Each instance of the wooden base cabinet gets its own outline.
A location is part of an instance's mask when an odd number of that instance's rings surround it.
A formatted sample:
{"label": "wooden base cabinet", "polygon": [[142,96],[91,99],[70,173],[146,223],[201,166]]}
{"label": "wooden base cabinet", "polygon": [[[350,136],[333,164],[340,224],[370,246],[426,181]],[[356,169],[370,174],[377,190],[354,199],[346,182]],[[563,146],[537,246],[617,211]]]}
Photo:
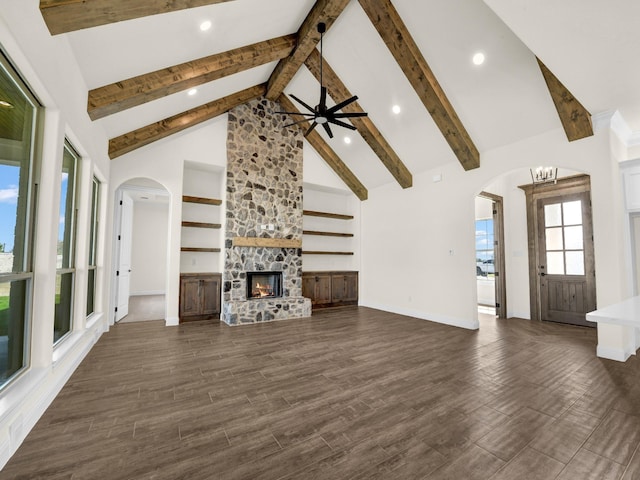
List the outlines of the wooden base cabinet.
{"label": "wooden base cabinet", "polygon": [[191,273],[180,275],[180,304],[179,315],[181,323],[189,321],[206,319],[219,317],[220,311],[221,287],[221,274],[215,273]]}
{"label": "wooden base cabinet", "polygon": [[303,296],[311,299],[313,308],[318,308],[351,305],[357,305],[358,301],[358,272],[352,271],[324,271],[322,272],[303,272],[302,279],[302,292]]}

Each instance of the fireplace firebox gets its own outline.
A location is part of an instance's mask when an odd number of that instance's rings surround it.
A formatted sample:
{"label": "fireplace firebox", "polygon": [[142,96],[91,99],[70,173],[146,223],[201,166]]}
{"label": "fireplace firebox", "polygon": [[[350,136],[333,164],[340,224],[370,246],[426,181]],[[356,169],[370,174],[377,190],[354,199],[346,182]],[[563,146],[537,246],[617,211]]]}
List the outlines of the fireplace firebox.
{"label": "fireplace firebox", "polygon": [[282,297],[282,272],[278,271],[272,272],[259,271],[261,272],[246,272],[247,286],[247,299],[273,298],[278,297]]}

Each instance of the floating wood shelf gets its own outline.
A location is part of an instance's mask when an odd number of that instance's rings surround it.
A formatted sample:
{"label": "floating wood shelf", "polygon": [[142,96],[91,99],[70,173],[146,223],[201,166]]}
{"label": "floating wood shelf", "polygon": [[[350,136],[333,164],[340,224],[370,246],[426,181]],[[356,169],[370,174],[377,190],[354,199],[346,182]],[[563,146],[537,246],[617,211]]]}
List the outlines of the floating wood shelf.
{"label": "floating wood shelf", "polygon": [[303,230],[303,234],[321,236],[345,237],[353,237],[354,235],[355,234],[349,233],[327,232],[321,231]]}
{"label": "floating wood shelf", "polygon": [[222,224],[212,223],[198,222],[186,221],[182,221],[182,226],[185,227],[203,228],[216,229],[220,229]]}
{"label": "floating wood shelf", "polygon": [[220,205],[222,204],[222,200],[210,198],[191,196],[185,196],[187,195],[183,196],[183,202],[194,203],[213,205]]}
{"label": "floating wood shelf", "polygon": [[215,252],[219,252],[222,250],[219,248],[209,248],[189,247],[182,247],[181,250],[183,252],[212,252],[217,253]]}
{"label": "floating wood shelf", "polygon": [[258,247],[281,248],[299,248],[303,245],[301,239],[266,238],[256,237],[233,237],[233,246],[238,247]]}
{"label": "floating wood shelf", "polygon": [[332,213],[315,211],[307,210],[303,210],[303,215],[321,217],[329,218],[346,220],[350,220],[354,218],[352,215],[348,215]]}
{"label": "floating wood shelf", "polygon": [[328,251],[304,251],[303,249],[302,254],[311,255],[354,255],[354,253],[352,252],[348,252]]}

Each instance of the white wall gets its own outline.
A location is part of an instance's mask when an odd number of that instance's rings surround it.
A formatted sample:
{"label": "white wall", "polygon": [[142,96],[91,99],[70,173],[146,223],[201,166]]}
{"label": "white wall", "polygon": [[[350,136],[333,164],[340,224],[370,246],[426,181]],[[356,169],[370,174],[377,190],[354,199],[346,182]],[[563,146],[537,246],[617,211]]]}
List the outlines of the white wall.
{"label": "white wall", "polygon": [[[477,328],[475,270],[469,267],[475,262],[474,227],[474,197],[498,178],[504,175],[505,169],[524,172],[541,164],[549,164],[590,174],[592,178],[592,193],[598,305],[620,301],[624,275],[621,268],[621,226],[611,212],[621,208],[616,188],[617,164],[612,163],[608,130],[601,130],[593,137],[570,143],[560,129],[533,138],[484,153],[481,158],[481,169],[465,172],[458,164],[414,175],[414,188],[399,191],[390,184],[371,191],[369,200],[362,203],[362,253],[361,304],[468,328]],[[493,192],[505,197],[507,283],[509,315],[529,317],[528,270],[524,194],[516,191],[512,178],[503,180],[503,190]],[[444,176],[441,182],[433,183],[431,178],[440,172]],[[391,278],[392,282],[380,282],[379,278]]]}
{"label": "white wall", "polygon": [[130,295],[145,295],[164,294],[166,285],[167,243],[168,221],[168,204],[159,202],[135,201],[133,211],[132,248]]}

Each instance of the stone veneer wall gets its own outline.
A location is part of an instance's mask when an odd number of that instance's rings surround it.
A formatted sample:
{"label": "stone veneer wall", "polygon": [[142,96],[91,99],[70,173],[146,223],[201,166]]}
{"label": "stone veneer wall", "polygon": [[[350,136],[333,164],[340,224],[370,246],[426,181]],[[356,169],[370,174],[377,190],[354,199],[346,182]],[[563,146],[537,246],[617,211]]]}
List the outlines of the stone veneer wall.
{"label": "stone veneer wall", "polygon": [[[311,300],[302,297],[302,263],[301,248],[233,247],[233,237],[250,237],[302,239],[302,160],[302,137],[298,131],[281,128],[283,116],[272,114],[276,110],[281,110],[279,104],[261,98],[230,110],[228,117],[226,205],[225,260],[223,275],[223,321],[231,325],[289,318],[306,317],[311,315]],[[278,298],[246,300],[246,271],[283,271],[283,298]],[[261,229],[261,225],[274,225],[275,231]]]}

